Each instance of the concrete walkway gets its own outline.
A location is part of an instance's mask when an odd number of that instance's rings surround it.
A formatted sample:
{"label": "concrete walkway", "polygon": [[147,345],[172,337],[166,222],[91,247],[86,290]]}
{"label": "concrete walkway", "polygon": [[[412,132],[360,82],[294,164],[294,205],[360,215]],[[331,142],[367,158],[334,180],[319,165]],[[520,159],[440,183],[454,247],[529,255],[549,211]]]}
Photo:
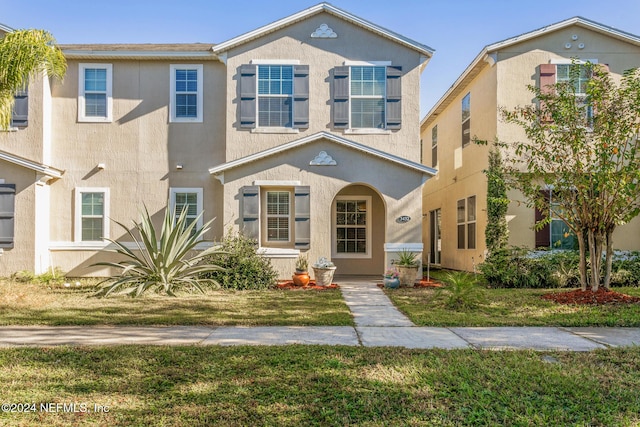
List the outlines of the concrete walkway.
{"label": "concrete walkway", "polygon": [[423,349],[439,348],[448,349],[520,349],[572,351],[587,351],[622,346],[640,345],[640,328],[617,328],[497,327],[417,327],[405,316],[394,307],[381,289],[371,280],[339,281],[345,301],[353,314],[356,326],[322,326],[310,327],[300,326],[278,327],[213,327],[191,326],[157,327],[107,327],[103,326],[69,327],[19,326],[0,327],[0,347],[75,345],[118,345],[122,344],[153,345],[276,345],[300,344],[362,346],[368,347],[389,346]]}

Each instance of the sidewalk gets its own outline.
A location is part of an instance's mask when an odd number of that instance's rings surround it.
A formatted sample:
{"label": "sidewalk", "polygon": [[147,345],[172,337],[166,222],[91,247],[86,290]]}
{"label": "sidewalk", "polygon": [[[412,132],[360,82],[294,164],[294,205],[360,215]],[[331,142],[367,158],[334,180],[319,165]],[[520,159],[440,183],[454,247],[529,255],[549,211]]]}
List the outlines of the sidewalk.
{"label": "sidewalk", "polygon": [[373,281],[340,281],[343,296],[353,315],[356,327],[342,326],[228,327],[177,326],[169,327],[119,327],[93,326],[81,327],[14,326],[0,327],[0,347],[75,345],[119,345],[123,344],[150,345],[275,345],[301,344],[361,346],[369,347],[388,346],[422,349],[440,348],[445,349],[520,349],[574,351],[587,351],[622,346],[640,345],[640,328],[610,328],[588,327],[581,328],[533,327],[417,327],[393,306],[382,290],[378,288]]}

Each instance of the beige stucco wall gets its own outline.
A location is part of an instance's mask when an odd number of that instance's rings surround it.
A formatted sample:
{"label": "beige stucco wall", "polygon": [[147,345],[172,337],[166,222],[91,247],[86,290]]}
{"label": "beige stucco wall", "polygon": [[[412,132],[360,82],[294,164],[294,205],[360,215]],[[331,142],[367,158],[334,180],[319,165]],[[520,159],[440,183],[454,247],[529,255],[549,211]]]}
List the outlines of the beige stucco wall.
{"label": "beige stucco wall", "polygon": [[[423,151],[423,163],[431,165],[431,138],[433,126],[438,126],[438,175],[425,183],[423,191],[423,211],[424,215],[423,240],[425,251],[429,251],[430,235],[428,212],[441,208],[441,265],[448,268],[464,270],[473,270],[473,265],[482,261],[485,252],[484,231],[486,224],[486,177],[482,171],[488,167],[487,153],[488,147],[471,143],[462,149],[461,110],[462,98],[470,92],[471,124],[471,136],[483,140],[493,141],[496,133],[497,119],[495,114],[496,106],[496,69],[485,64],[483,69],[471,83],[455,97],[445,110],[437,116],[434,122],[422,129]],[[457,201],[476,195],[476,249],[457,249]]]}
{"label": "beige stucco wall", "polygon": [[14,228],[14,248],[4,249],[0,257],[0,277],[6,277],[17,271],[24,270],[33,271],[35,260],[35,242],[36,238],[34,229],[35,223],[35,201],[36,173],[31,170],[0,160],[0,179],[4,180],[6,184],[16,184]]}
{"label": "beige stucco wall", "polygon": [[[51,226],[52,254],[53,264],[75,274],[92,274],[85,267],[98,259],[94,251],[81,251],[74,243],[74,189],[80,187],[108,187],[110,191],[110,218],[128,224],[138,217],[144,203],[159,225],[169,196],[169,187],[203,188],[205,220],[221,216],[221,187],[209,175],[208,168],[224,160],[224,133],[222,129],[225,120],[224,83],[225,67],[220,62],[203,61],[203,77],[204,91],[202,123],[169,123],[170,65],[175,61],[110,61],[113,66],[113,123],[78,123],[78,64],[101,61],[70,61],[64,84],[53,84],[53,138],[55,142],[52,154],[52,163],[66,170],[63,180],[51,189],[51,210],[54,214]],[[222,223],[217,219],[206,239],[215,239],[222,235]],[[125,231],[111,223],[111,238],[122,238]],[[98,163],[104,163],[104,170],[97,169]],[[176,170],[177,164],[183,164],[183,170]],[[194,61],[184,61],[189,64],[198,63]]]}
{"label": "beige stucco wall", "polygon": [[[224,222],[237,230],[241,227],[241,191],[243,186],[252,185],[256,181],[299,181],[301,185],[310,185],[311,221],[311,249],[306,252],[311,262],[322,256],[330,258],[332,253],[332,204],[337,194],[351,194],[362,190],[372,195],[374,230],[372,254],[376,254],[368,261],[361,261],[351,265],[346,261],[334,260],[339,267],[337,274],[382,274],[389,260],[383,257],[384,243],[421,242],[421,212],[419,200],[421,190],[422,174],[326,140],[319,140],[303,146],[224,172]],[[296,255],[286,258],[276,258],[272,260],[282,278],[288,278],[293,271]],[[310,166],[309,162],[315,158],[320,151],[325,151],[337,161],[337,166]],[[395,221],[400,215],[407,215],[412,218],[408,223],[400,224]],[[381,237],[381,230],[386,228],[386,240]],[[359,178],[354,182],[354,173]],[[376,202],[376,195],[380,200]]]}
{"label": "beige stucco wall", "polygon": [[[379,135],[343,135],[349,139],[419,162],[419,74],[420,54],[327,13],[321,13],[233,49],[227,55],[227,95],[229,110],[226,122],[227,144],[227,160],[231,160],[322,131],[334,132],[342,135],[344,130],[332,129],[332,84],[333,68],[344,65],[345,60],[358,61],[391,61],[393,65],[402,66],[402,129]],[[239,66],[249,64],[252,60],[299,60],[301,65],[309,65],[309,81],[310,127],[295,134],[262,134],[239,128],[239,95],[238,80]],[[334,39],[310,38],[311,34],[324,22],[339,35]]]}

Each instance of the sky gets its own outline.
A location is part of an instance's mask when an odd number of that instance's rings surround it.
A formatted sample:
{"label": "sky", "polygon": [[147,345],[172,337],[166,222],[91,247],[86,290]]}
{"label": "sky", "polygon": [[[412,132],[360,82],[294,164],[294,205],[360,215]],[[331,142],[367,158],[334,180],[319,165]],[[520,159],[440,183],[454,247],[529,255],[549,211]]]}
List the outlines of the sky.
{"label": "sky", "polygon": [[[640,0],[586,0],[572,1],[548,0],[330,0],[330,4],[435,49],[435,53],[421,77],[421,116],[425,115],[485,46],[524,33],[576,16],[580,16],[640,36]],[[45,29],[52,33],[60,44],[89,43],[219,43],[317,4],[320,0],[191,0],[185,3],[161,0],[111,0],[107,2],[68,0],[0,0],[0,23],[15,29],[30,28]]]}

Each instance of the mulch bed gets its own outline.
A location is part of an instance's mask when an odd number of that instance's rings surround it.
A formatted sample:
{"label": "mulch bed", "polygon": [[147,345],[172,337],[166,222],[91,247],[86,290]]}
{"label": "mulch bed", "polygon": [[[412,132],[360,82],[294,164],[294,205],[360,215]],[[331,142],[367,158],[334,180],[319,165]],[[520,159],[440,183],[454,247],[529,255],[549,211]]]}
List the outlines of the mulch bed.
{"label": "mulch bed", "polygon": [[336,289],[340,288],[338,284],[333,283],[327,286],[322,286],[316,285],[315,280],[311,280],[307,286],[299,286],[295,285],[293,281],[289,280],[287,281],[281,281],[276,285],[277,289],[288,290],[319,290]]}
{"label": "mulch bed", "polygon": [[[423,279],[414,283],[413,288],[439,288],[443,286],[442,284],[432,279],[428,280],[427,279]],[[383,283],[378,283],[377,286],[381,288],[385,288]],[[401,286],[401,288],[407,288],[411,286],[409,286]]]}
{"label": "mulch bed", "polygon": [[541,298],[563,304],[590,305],[602,305],[600,304],[613,305],[640,303],[640,298],[631,296],[613,291],[608,290],[604,288],[600,288],[595,292],[588,290],[586,291],[578,290],[545,294]]}

